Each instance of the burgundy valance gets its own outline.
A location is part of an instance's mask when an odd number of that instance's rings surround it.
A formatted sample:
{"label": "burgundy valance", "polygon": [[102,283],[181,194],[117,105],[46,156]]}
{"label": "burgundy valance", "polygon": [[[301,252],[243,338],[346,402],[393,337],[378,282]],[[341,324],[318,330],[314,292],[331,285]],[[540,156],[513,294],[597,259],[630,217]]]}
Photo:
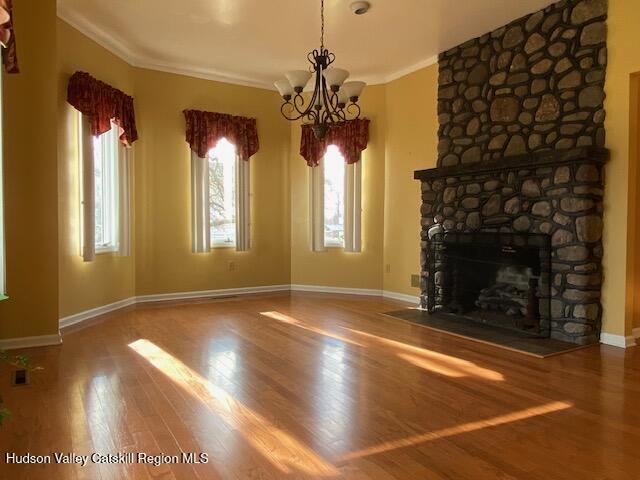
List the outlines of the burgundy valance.
{"label": "burgundy valance", "polygon": [[91,129],[94,136],[98,136],[111,130],[111,120],[120,127],[120,140],[126,145],[130,145],[138,139],[135,121],[133,98],[125,93],[94,78],[86,72],[75,72],[69,80],[67,95],[67,101],[83,114],[90,118]]}
{"label": "burgundy valance", "polygon": [[325,137],[321,141],[315,138],[311,125],[302,125],[300,153],[310,167],[317,166],[324,155],[329,145],[336,145],[339,149],[348,164],[359,162],[361,151],[367,148],[369,137],[369,125],[370,121],[367,119],[357,119],[340,123],[335,125],[330,128]]}
{"label": "burgundy valance", "polygon": [[219,140],[224,138],[235,145],[238,156],[243,160],[247,160],[258,151],[259,147],[256,119],[219,113],[194,110],[184,110],[186,122],[186,140],[190,145],[191,149],[201,158],[206,157],[209,150],[215,147]]}
{"label": "burgundy valance", "polygon": [[19,73],[16,48],[15,36],[13,28],[12,7],[12,0],[0,0],[0,44],[2,47],[2,62],[7,73]]}

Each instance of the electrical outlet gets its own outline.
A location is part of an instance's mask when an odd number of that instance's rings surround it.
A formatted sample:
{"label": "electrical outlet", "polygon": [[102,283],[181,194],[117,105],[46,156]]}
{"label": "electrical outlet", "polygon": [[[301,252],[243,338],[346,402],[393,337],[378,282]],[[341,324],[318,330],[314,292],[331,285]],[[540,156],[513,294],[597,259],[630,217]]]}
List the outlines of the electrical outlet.
{"label": "electrical outlet", "polygon": [[232,261],[229,261],[228,264],[228,271],[235,271],[236,269],[236,262]]}
{"label": "electrical outlet", "polygon": [[416,274],[412,274],[411,277],[411,287],[415,287],[420,288],[420,276]]}
{"label": "electrical outlet", "polygon": [[385,267],[385,271],[386,273],[390,273],[391,271],[391,266],[390,264],[386,264]]}

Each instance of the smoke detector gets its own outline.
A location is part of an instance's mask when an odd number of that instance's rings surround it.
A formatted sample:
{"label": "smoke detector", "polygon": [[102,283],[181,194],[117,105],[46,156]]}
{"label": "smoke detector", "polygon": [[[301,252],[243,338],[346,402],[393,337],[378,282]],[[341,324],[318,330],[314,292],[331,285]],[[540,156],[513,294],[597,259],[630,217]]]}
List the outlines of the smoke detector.
{"label": "smoke detector", "polygon": [[371,6],[369,2],[367,1],[356,1],[351,3],[350,7],[354,14],[358,15],[362,15],[368,12]]}

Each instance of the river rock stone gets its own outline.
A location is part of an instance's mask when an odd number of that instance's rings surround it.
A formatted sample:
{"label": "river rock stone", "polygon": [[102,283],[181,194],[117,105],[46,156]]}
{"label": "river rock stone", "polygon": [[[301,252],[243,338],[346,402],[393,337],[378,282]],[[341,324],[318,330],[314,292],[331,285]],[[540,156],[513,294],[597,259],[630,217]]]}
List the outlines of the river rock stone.
{"label": "river rock stone", "polygon": [[600,215],[589,215],[587,216],[579,217],[576,221],[576,231],[579,241],[587,243],[598,242],[602,237],[603,224]]}
{"label": "river rock stone", "polygon": [[607,11],[607,0],[584,0],[577,3],[573,8],[571,14],[571,23],[575,25],[579,25],[589,21],[590,20],[606,15]]}
{"label": "river rock stone", "polygon": [[515,121],[520,113],[520,103],[516,97],[498,97],[491,104],[490,112],[491,120],[495,122],[501,122],[506,123]]}
{"label": "river rock stone", "polygon": [[482,214],[487,217],[494,215],[500,212],[501,204],[501,199],[500,195],[495,194],[490,197],[484,205],[482,209]]}
{"label": "river rock stone", "polygon": [[520,25],[509,28],[506,32],[503,39],[503,49],[510,49],[523,42],[524,38],[524,34],[521,26]]}
{"label": "river rock stone", "polygon": [[584,27],[581,35],[580,40],[581,45],[585,46],[599,44],[605,42],[607,33],[606,26],[605,22],[596,22],[588,25]]}
{"label": "river rock stone", "polygon": [[537,122],[547,122],[555,120],[560,117],[560,103],[554,95],[550,94],[545,94],[542,98],[540,105],[536,113],[535,118]]}

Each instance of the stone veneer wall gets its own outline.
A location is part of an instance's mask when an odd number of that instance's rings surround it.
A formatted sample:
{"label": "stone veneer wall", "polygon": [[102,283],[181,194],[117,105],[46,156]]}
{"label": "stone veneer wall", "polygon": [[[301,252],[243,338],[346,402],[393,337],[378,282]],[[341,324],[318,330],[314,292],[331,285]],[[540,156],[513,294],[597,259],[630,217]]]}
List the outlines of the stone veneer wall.
{"label": "stone veneer wall", "polygon": [[508,158],[472,166],[443,167],[415,172],[415,178],[422,180],[422,292],[421,301],[423,308],[427,306],[427,282],[434,279],[428,279],[428,243],[431,230],[462,231],[527,232],[551,235],[552,252],[551,307],[551,338],[582,344],[598,342],[602,312],[600,300],[602,279],[602,259],[603,166],[608,157],[607,149],[587,147],[562,151],[554,151]]}
{"label": "stone veneer wall", "polygon": [[607,58],[606,39],[607,0],[564,0],[536,13],[515,21],[504,27],[472,40],[441,54],[439,58],[439,90],[438,97],[439,129],[438,166],[476,163],[509,156],[552,149],[567,149],[577,146],[605,146],[604,83]]}

